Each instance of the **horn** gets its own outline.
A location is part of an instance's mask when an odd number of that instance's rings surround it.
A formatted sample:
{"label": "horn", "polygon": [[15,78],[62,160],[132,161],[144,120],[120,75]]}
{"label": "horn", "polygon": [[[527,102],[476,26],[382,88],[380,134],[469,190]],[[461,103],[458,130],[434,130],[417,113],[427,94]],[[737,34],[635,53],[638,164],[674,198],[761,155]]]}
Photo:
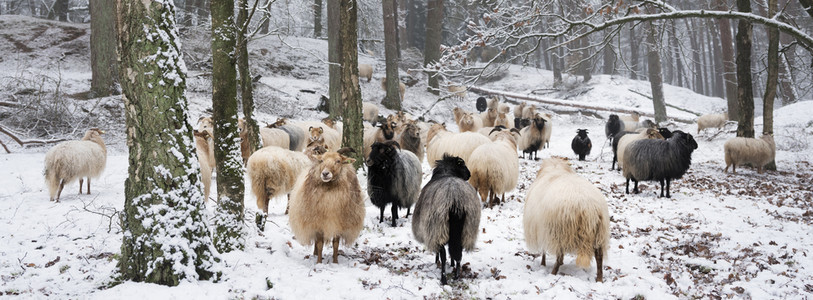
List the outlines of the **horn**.
{"label": "horn", "polygon": [[384,143],[389,146],[393,146],[398,147],[399,150],[401,150],[400,144],[397,141],[391,140]]}
{"label": "horn", "polygon": [[354,149],[350,147],[345,147],[335,151],[338,153],[342,155],[346,155],[348,153],[356,153]]}

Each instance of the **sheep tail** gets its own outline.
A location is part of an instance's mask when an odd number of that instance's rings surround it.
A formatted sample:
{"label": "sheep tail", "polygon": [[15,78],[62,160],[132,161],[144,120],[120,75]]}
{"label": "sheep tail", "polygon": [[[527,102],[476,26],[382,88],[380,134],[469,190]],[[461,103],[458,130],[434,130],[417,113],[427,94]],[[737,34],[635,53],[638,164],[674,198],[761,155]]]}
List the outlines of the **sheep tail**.
{"label": "sheep tail", "polygon": [[579,249],[578,254],[577,252],[576,264],[581,267],[584,268],[589,268],[594,254],[594,249],[589,249],[585,247],[586,248]]}
{"label": "sheep tail", "polygon": [[448,245],[450,257],[453,261],[459,262],[462,258],[463,244],[463,233],[466,217],[466,213],[463,209],[458,212],[454,209],[449,211],[449,238]]}

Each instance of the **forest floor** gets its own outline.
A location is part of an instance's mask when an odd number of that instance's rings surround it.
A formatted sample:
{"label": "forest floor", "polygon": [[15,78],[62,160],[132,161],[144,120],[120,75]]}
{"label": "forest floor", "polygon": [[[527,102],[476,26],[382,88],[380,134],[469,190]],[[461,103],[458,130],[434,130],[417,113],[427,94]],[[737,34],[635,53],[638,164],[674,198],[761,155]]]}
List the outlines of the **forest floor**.
{"label": "forest floor", "polygon": [[[767,298],[796,299],[813,297],[813,240],[808,238],[813,219],[813,152],[810,145],[813,140],[813,101],[804,101],[775,111],[778,170],[758,174],[754,169],[740,168],[737,174],[723,173],[723,143],[733,135],[731,124],[723,132],[709,131],[694,136],[698,143],[688,174],[672,183],[672,198],[657,198],[658,185],[653,182],[641,183],[642,194],[624,194],[624,177],[609,168],[612,154],[603,136],[604,113],[599,117],[576,114],[554,114],[551,148],[540,151],[540,157],[560,156],[575,158],[569,146],[577,128],[588,128],[594,147],[586,162],[570,160],[573,168],[604,192],[610,209],[611,238],[602,283],[595,282],[595,262],[588,270],[576,267],[573,256],[566,256],[559,275],[550,275],[553,262],[549,254],[547,266],[540,265],[540,255],[527,252],[521,225],[525,195],[538,170],[539,162],[520,159],[520,182],[500,206],[483,210],[476,250],[463,254],[463,276],[442,287],[433,256],[412,238],[411,219],[402,216],[392,228],[388,212],[383,223],[378,223],[378,209],[367,202],[364,228],[356,244],[340,246],[339,264],[316,264],[311,249],[295,241],[285,214],[285,197],[272,201],[268,226],[258,233],[250,221],[247,249],[221,255],[224,278],[218,282],[184,282],[176,287],[116,281],[116,267],[122,236],[117,217],[123,206],[127,161],[119,96],[97,100],[68,99],[78,119],[90,119],[86,125],[108,125],[108,162],[104,174],[93,182],[92,195],[76,195],[76,183],[66,186],[61,203],[49,202],[42,175],[43,159],[49,146],[24,148],[7,142],[14,154],[0,154],[0,213],[0,296],[115,299],[148,298],[253,298],[257,299],[340,298],[559,298],[574,299]],[[299,38],[266,38],[251,46],[254,72],[263,76],[257,86],[259,119],[268,123],[281,116],[299,119],[319,119],[325,114],[312,110],[320,93],[326,94],[327,78],[320,61],[326,54],[324,41]],[[630,90],[648,93],[648,83],[615,76],[597,76],[587,85],[570,76],[564,87],[553,88],[550,71],[510,66],[503,77],[485,87],[556,98],[651,109],[651,102]],[[457,105],[473,110],[475,94],[465,99],[448,99],[433,106],[438,98],[426,92],[424,80],[407,89],[406,111],[451,124],[451,108]],[[3,78],[28,78],[26,73],[56,79],[53,65],[36,61],[1,42]],[[700,96],[686,89],[666,85],[667,103],[702,113],[718,112],[726,106],[723,99]],[[89,87],[90,70],[82,59],[66,57],[60,72],[71,74],[62,81],[63,93],[76,95]],[[188,79],[191,116],[196,120],[210,105],[210,87],[204,71],[192,70]],[[52,133],[30,129],[23,123],[10,124],[16,110],[0,106],[0,120],[28,138],[77,138],[83,130]],[[6,33],[32,32],[24,26],[56,28],[63,24],[0,16],[0,39]],[[376,65],[375,81],[360,83],[365,101],[378,102],[383,94],[376,80],[383,76],[382,59],[363,56],[360,61]],[[0,87],[0,101],[30,101],[35,97],[20,92],[24,86]],[[248,220],[257,212],[254,196],[246,192]],[[671,122],[670,127],[695,134],[696,126]],[[424,163],[424,184],[429,180],[431,169]],[[209,200],[206,211],[213,214],[215,203]],[[363,186],[367,175],[362,169],[358,174]],[[12,65],[25,66],[15,71],[8,69]],[[34,39],[11,35],[19,41]],[[64,39],[63,34],[54,34],[52,39]]]}

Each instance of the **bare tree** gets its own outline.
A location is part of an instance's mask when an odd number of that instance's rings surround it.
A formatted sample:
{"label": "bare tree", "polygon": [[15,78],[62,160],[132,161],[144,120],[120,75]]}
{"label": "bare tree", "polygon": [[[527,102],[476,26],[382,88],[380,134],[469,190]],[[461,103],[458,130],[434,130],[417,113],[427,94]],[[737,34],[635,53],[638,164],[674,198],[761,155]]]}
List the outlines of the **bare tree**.
{"label": "bare tree", "polygon": [[340,13],[340,6],[338,1],[327,1],[328,25],[328,45],[329,77],[329,115],[333,118],[337,118],[342,115],[343,111],[342,92],[342,56],[340,52],[342,48],[342,40],[340,36],[340,32],[342,25]]}
{"label": "bare tree", "polygon": [[398,53],[397,46],[398,42],[396,34],[397,32],[396,28],[397,16],[394,10],[395,6],[394,0],[382,0],[383,9],[385,45],[386,75],[387,80],[386,85],[386,96],[382,103],[386,108],[394,110],[401,110],[401,100],[399,90],[399,85],[400,81],[398,73]]}
{"label": "bare tree", "polygon": [[[341,97],[343,108],[343,117],[344,123],[342,141],[342,146],[352,148],[355,152],[351,156],[356,159],[354,166],[358,169],[363,161],[362,140],[363,133],[361,93],[359,85],[358,64],[358,52],[357,43],[353,42],[345,42],[341,44],[340,54],[342,62],[341,75],[342,90]],[[339,32],[339,39],[343,41],[357,41],[357,0],[339,0],[339,14],[342,26]]]}
{"label": "bare tree", "polygon": [[649,79],[651,88],[653,102],[655,117],[655,121],[659,123],[665,122],[667,116],[663,88],[663,80],[661,64],[661,59],[659,51],[658,39],[657,38],[658,34],[657,27],[654,23],[654,21],[650,21],[648,25],[647,36],[648,52],[647,54]]}
{"label": "bare tree", "polygon": [[[736,58],[738,90],[737,95],[739,111],[739,115],[737,133],[737,137],[754,137],[754,128],[753,124],[754,114],[754,109],[751,73],[751,64],[752,24],[746,20],[739,20],[736,38],[737,54]],[[739,12],[746,13],[750,13],[751,9],[750,0],[736,0]]]}
{"label": "bare tree", "polygon": [[238,0],[239,8],[237,20],[238,30],[236,38],[237,58],[237,67],[240,77],[240,93],[245,125],[245,134],[241,135],[246,137],[248,141],[249,152],[252,153],[258,149],[259,145],[259,129],[257,122],[254,118],[254,99],[252,78],[249,66],[248,44],[249,40],[249,27],[251,18],[256,10],[259,1],[255,1],[255,6],[250,12],[248,8],[248,0]]}
{"label": "bare tree", "polygon": [[322,0],[314,0],[313,8],[314,20],[314,38],[318,38],[321,37],[322,31]]}
{"label": "bare tree", "polygon": [[[777,89],[779,73],[779,33],[778,29],[768,28],[768,37],[767,76],[767,80],[764,97],[763,114],[763,134],[773,134],[773,115],[774,101],[777,93]],[[777,0],[767,0],[768,12],[768,17],[774,17],[777,12]],[[776,170],[776,166],[775,161],[771,161],[765,168],[769,170]]]}
{"label": "bare tree", "polygon": [[92,73],[90,98],[110,96],[116,90],[115,83],[117,79],[116,44],[115,11],[116,2],[108,0],[90,0],[91,26],[90,47],[91,51],[91,67]]}
{"label": "bare tree", "polygon": [[[444,5],[443,0],[429,0],[427,7],[426,28],[426,43],[424,51],[424,66],[427,67],[438,62],[441,57],[441,47]],[[433,94],[439,94],[439,81],[438,74],[434,72],[429,72],[428,87]]]}

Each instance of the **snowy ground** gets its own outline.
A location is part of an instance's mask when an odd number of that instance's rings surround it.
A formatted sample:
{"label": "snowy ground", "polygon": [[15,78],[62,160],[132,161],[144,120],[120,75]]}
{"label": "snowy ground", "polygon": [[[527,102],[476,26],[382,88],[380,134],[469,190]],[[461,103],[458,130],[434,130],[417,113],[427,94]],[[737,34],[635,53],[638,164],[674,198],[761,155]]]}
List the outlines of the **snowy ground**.
{"label": "snowy ground", "polygon": [[[552,147],[541,152],[542,159],[553,155],[573,157],[569,144],[577,128],[588,128],[595,147],[586,162],[571,161],[574,168],[605,193],[610,208],[612,237],[604,272],[605,283],[595,283],[595,266],[585,270],[575,266],[573,256],[567,256],[558,276],[550,275],[552,260],[542,267],[538,256],[525,250],[522,228],[523,199],[540,163],[521,159],[520,183],[503,205],[483,211],[477,249],[463,255],[463,276],[442,287],[433,254],[425,251],[412,239],[410,219],[400,218],[396,228],[378,222],[378,209],[368,204],[364,230],[354,246],[342,246],[338,264],[316,264],[311,249],[298,244],[290,231],[283,198],[271,202],[269,224],[261,234],[253,230],[246,250],[222,255],[224,279],[219,282],[187,282],[175,287],[128,282],[116,285],[114,277],[121,239],[116,213],[123,208],[123,183],[127,175],[126,148],[119,133],[111,132],[107,170],[94,182],[92,195],[76,195],[76,183],[66,186],[61,204],[49,202],[42,175],[43,157],[48,148],[12,148],[13,154],[0,153],[0,211],[0,237],[5,245],[0,248],[0,296],[115,299],[128,298],[373,298],[579,298],[620,299],[721,298],[788,299],[813,297],[812,241],[807,238],[813,221],[813,173],[811,145],[813,141],[813,102],[809,101],[776,110],[777,172],[759,173],[744,167],[736,175],[723,173],[723,142],[734,134],[707,132],[695,137],[699,145],[688,175],[672,184],[672,199],[657,198],[655,183],[643,183],[641,195],[624,195],[624,181],[619,172],[608,170],[612,154],[603,137],[603,120],[578,114],[554,115]],[[324,41],[296,38],[285,39],[288,47],[275,38],[268,38],[251,47],[261,79],[258,103],[260,120],[269,122],[280,116],[315,119],[324,115],[302,107],[314,107],[319,96],[299,91],[308,88],[326,94],[327,78],[318,58],[326,57]],[[651,103],[628,89],[648,94],[648,83],[607,76],[597,76],[588,85],[574,85],[574,89],[544,92],[546,97],[647,108]],[[551,86],[549,71],[512,66],[504,80],[488,84],[489,88],[536,94]],[[696,95],[685,89],[666,86],[667,102],[705,114],[724,109],[724,100]],[[189,77],[191,116],[200,115],[208,105],[207,77]],[[421,116],[437,98],[425,92],[424,80],[407,90],[407,111]],[[466,100],[443,100],[425,115],[429,118],[451,123],[451,108],[458,104],[473,110],[473,93]],[[76,64],[65,67],[80,75],[71,85],[77,92],[88,86],[89,68]],[[361,83],[365,101],[377,101],[383,94],[376,81]],[[360,60],[376,64],[376,80],[382,76],[383,62],[369,56]],[[245,197],[250,220],[257,207],[250,191]],[[675,124],[673,128],[695,133],[694,125]],[[30,72],[50,72],[44,65],[27,66]],[[429,180],[430,168],[424,164],[424,183]],[[2,64],[16,64],[10,55]],[[321,50],[303,54],[302,48]]]}

